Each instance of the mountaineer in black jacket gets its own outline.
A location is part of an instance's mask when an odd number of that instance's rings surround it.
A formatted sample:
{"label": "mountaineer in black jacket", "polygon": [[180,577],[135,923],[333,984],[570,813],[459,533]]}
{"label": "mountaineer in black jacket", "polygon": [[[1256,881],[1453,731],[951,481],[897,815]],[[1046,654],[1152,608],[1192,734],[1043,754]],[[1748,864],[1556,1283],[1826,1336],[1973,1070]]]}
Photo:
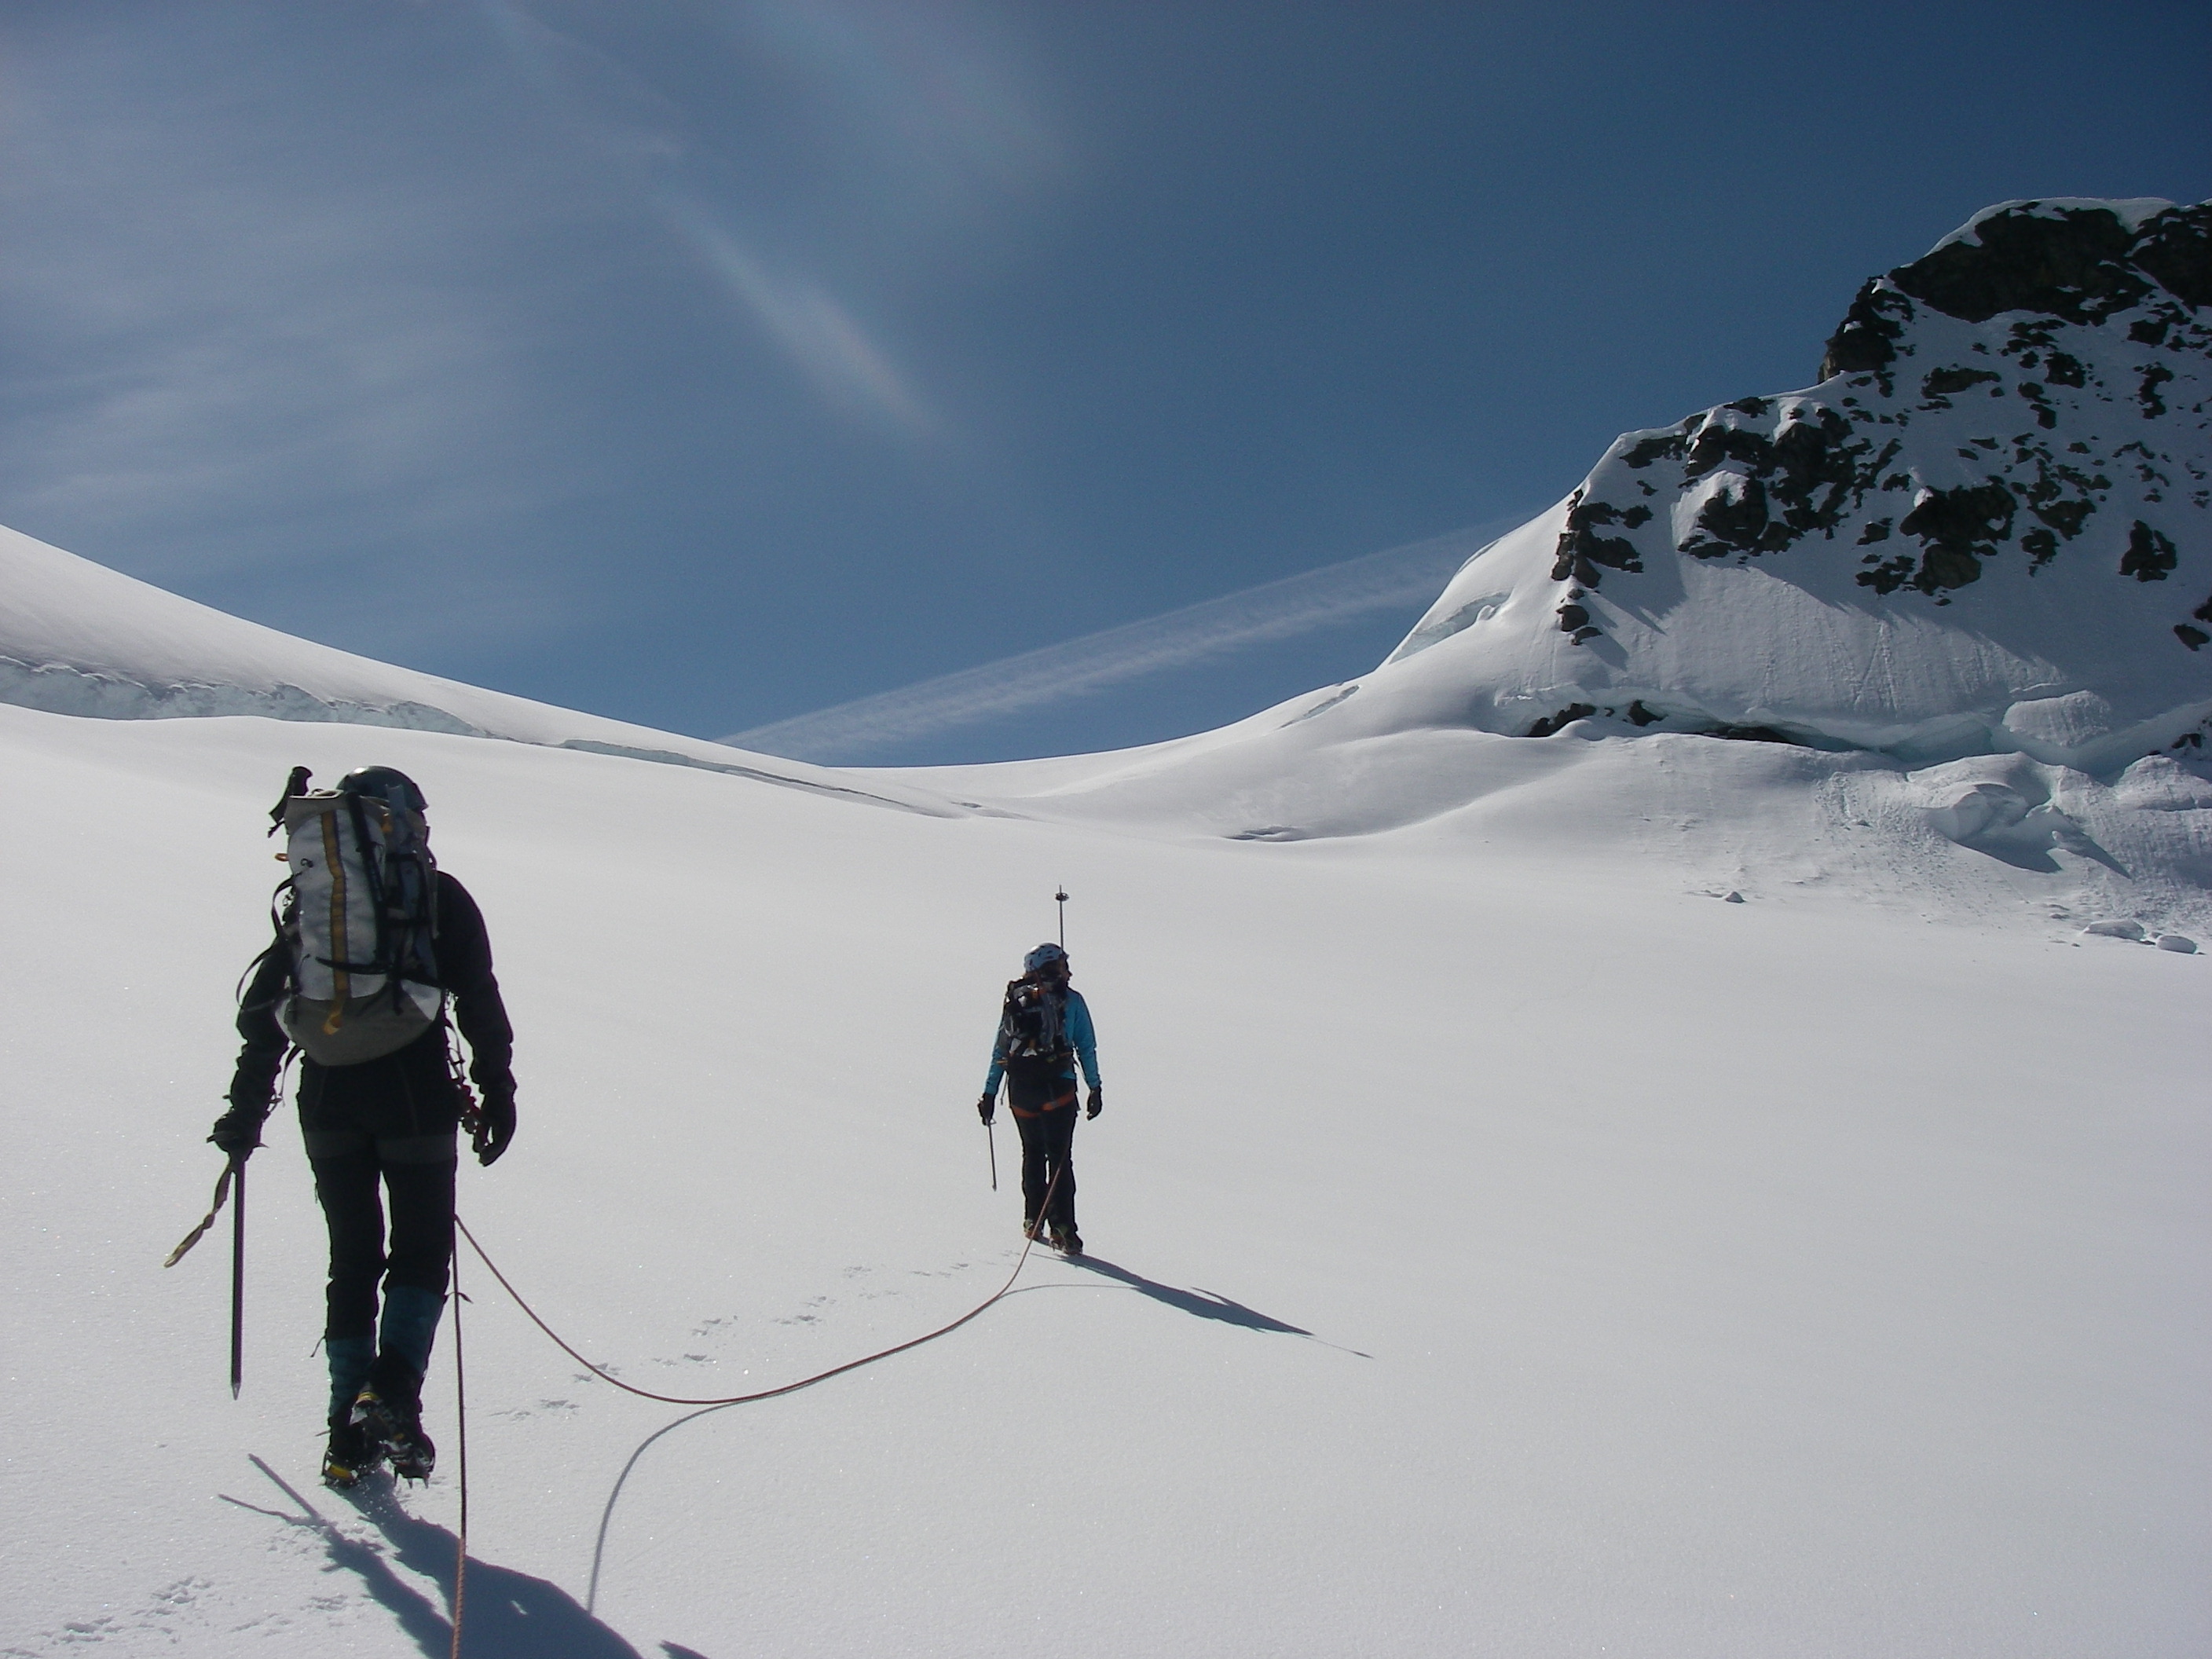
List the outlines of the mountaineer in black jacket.
{"label": "mountaineer in black jacket", "polygon": [[[420,1424],[420,1389],[443,1307],[454,1239],[454,1188],[464,1095],[449,1062],[444,1017],[397,1051],[351,1065],[324,1065],[302,1054],[298,1095],[299,1119],[331,1242],[325,1340],[331,1382],[325,1480],[349,1486],[388,1455],[396,1472],[418,1480],[431,1472],[435,1450]],[[516,1128],[511,1028],[500,996],[482,913],[459,880],[441,870],[436,876],[434,939],[437,976],[471,1055],[470,1073],[483,1102],[471,1144],[486,1166],[502,1154]],[[280,1006],[293,990],[291,954],[282,935],[260,959],[242,999],[236,1024],[243,1040],[225,1113],[209,1139],[240,1163],[257,1146],[290,1041],[279,1020]],[[392,810],[423,813],[424,799],[411,781],[388,768],[366,768],[347,775],[338,791],[382,799]],[[389,1201],[389,1241],[379,1186]]]}

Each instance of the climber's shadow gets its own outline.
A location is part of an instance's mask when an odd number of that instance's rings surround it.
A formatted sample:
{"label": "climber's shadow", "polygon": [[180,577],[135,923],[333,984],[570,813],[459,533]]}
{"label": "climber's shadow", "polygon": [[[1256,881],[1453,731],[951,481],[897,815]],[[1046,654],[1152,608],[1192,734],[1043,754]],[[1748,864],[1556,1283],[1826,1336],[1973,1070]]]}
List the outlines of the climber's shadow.
{"label": "climber's shadow", "polygon": [[[428,1659],[445,1659],[453,1646],[449,1616],[456,1564],[456,1539],[452,1530],[410,1515],[397,1501],[386,1480],[371,1480],[338,1498],[380,1532],[388,1549],[339,1528],[257,1455],[253,1464],[295,1507],[296,1512],[266,1509],[228,1497],[224,1500],[318,1534],[328,1552],[330,1567],[357,1577],[368,1597],[387,1610]],[[473,1659],[645,1659],[639,1651],[556,1584],[471,1557],[465,1577],[461,1652]],[[445,1601],[443,1607],[395,1570],[396,1566],[434,1582]]]}

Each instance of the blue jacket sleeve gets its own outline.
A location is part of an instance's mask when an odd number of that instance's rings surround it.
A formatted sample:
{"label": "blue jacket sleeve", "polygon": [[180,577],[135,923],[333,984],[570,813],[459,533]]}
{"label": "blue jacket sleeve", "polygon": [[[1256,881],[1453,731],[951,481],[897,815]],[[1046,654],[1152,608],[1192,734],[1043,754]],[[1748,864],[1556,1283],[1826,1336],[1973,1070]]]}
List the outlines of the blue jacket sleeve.
{"label": "blue jacket sleeve", "polygon": [[1005,1047],[1005,1034],[1002,1027],[995,1030],[989,1066],[983,1091],[984,1098],[994,1098],[999,1091],[1004,1074]]}
{"label": "blue jacket sleeve", "polygon": [[1080,1064],[1085,1079],[1093,1089],[1103,1087],[1097,1058],[1095,1029],[1086,1002],[1079,992],[1072,989],[1068,992],[1066,1018],[1066,1035]]}

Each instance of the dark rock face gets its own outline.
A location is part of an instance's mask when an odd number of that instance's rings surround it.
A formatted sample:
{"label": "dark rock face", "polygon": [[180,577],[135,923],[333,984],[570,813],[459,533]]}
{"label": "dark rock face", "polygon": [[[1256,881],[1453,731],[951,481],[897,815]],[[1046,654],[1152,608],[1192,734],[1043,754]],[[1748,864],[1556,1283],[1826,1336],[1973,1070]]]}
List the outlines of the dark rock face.
{"label": "dark rock face", "polygon": [[[1646,572],[1668,554],[1730,562],[1856,549],[1855,584],[1881,596],[1917,595],[1940,606],[1999,569],[2031,577],[2073,556],[2133,582],[2164,581],[2179,566],[2178,537],[2212,533],[2212,202],[2182,207],[2029,201],[1992,210],[1923,258],[1864,284],[1826,349],[1820,386],[1787,398],[1747,398],[1618,441],[1571,501],[1551,575],[1573,586],[1559,623],[1577,643],[1598,636],[1604,622],[1588,596]],[[2202,612],[2172,624],[2176,650],[2206,645]]]}
{"label": "dark rock face", "polygon": [[[1903,292],[1954,318],[1980,323],[2002,312],[2025,311],[2051,315],[2076,325],[2095,324],[2113,313],[2133,308],[2163,283],[2143,270],[2136,258],[2138,237],[2113,213],[2101,209],[2057,209],[2047,214],[2005,211],[1980,221],[1976,240],[1952,240],[1923,258],[1891,273],[1889,280]],[[2195,252],[2201,259],[2209,207],[2179,210],[2198,216]],[[2191,280],[2187,252],[2178,260],[2183,282]]]}
{"label": "dark rock face", "polygon": [[[2185,623],[2176,625],[2173,632],[2192,653],[2212,641],[2212,635],[2208,635],[2201,629]],[[2197,622],[2212,623],[2212,597],[2191,613]]]}
{"label": "dark rock face", "polygon": [[[1669,717],[1652,709],[1639,699],[1631,702],[1624,710],[1616,707],[1600,708],[1585,702],[1572,702],[1547,716],[1536,718],[1522,735],[1536,738],[1554,735],[1576,721],[1601,715],[1607,719],[1625,718],[1640,730],[1667,720]],[[1701,718],[1676,716],[1670,730],[1684,735],[1725,739],[1789,744],[1799,742],[1797,738],[1768,726],[1717,724]]]}
{"label": "dark rock face", "polygon": [[1884,594],[1906,585],[1932,595],[1978,580],[1983,557],[1994,554],[1998,544],[2010,537],[2018,503],[2004,485],[1993,483],[1947,490],[1925,490],[1897,526],[1901,534],[1918,537],[1924,549],[1917,561],[1908,553],[1878,561],[1871,569],[1859,574],[1858,581]]}
{"label": "dark rock face", "polygon": [[2128,549],[2119,565],[2120,574],[2134,576],[2138,581],[2163,580],[2176,568],[2178,555],[2172,541],[2139,520],[2131,527]]}
{"label": "dark rock face", "polygon": [[1638,504],[1624,510],[1602,501],[1585,501],[1579,491],[1569,507],[1568,520],[1553,574],[1554,580],[1580,580],[1595,584],[1595,575],[1577,576],[1577,572],[1596,565],[1623,571],[1640,572],[1643,568],[1635,544],[1624,538],[1602,534],[1601,526],[1619,525],[1631,529],[1650,520],[1650,508]]}
{"label": "dark rock face", "polygon": [[1535,738],[1552,736],[1576,720],[1589,717],[1598,713],[1595,706],[1588,703],[1574,702],[1559,710],[1553,715],[1537,719],[1524,735]]}
{"label": "dark rock face", "polygon": [[2212,204],[2203,204],[2160,216],[2139,242],[2135,251],[2136,264],[2185,305],[2195,308],[2212,307]]}
{"label": "dark rock face", "polygon": [[1897,343],[1911,314],[1910,303],[1900,303],[1901,296],[1882,287],[1879,279],[1871,279],[1860,289],[1842,325],[1828,342],[1817,378],[1824,381],[1838,374],[1875,372],[1886,369],[1895,360]]}

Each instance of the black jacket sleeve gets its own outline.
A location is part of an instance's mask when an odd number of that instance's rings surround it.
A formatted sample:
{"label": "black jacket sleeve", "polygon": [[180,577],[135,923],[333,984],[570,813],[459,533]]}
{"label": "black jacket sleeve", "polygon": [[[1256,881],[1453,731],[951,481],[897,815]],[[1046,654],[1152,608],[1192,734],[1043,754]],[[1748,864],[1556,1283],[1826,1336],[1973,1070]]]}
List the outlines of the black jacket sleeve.
{"label": "black jacket sleeve", "polygon": [[512,1100],[517,1090],[512,1073],[513,1032],[495,977],[488,933],[476,902],[457,878],[441,871],[439,875],[439,925],[437,942],[440,978],[452,996],[454,1021],[471,1051],[471,1078],[485,1100]]}
{"label": "black jacket sleeve", "polygon": [[289,983],[289,966],[281,937],[257,960],[240,1005],[235,1025],[243,1041],[228,1097],[234,1108],[264,1116],[271,1105],[277,1077],[290,1042],[278,1023],[276,1008]]}

